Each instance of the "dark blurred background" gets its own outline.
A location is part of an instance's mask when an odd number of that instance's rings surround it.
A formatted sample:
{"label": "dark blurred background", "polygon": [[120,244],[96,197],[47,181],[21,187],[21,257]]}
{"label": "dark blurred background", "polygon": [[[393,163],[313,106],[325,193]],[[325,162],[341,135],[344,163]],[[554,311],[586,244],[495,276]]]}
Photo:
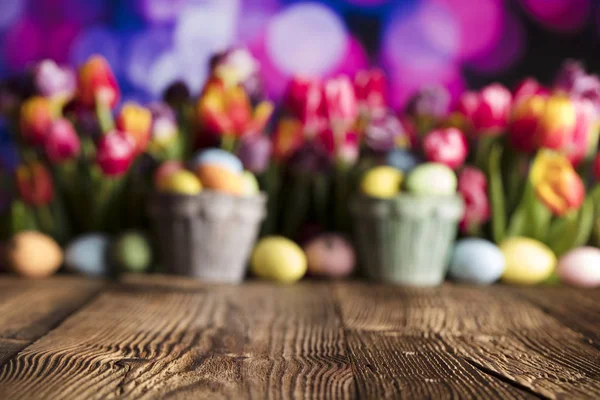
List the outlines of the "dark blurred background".
{"label": "dark blurred background", "polygon": [[548,81],[564,58],[582,59],[593,72],[600,72],[600,8],[597,0],[325,0],[321,1],[267,0],[0,0],[0,76],[5,77],[22,70],[29,63],[46,57],[76,65],[93,53],[101,53],[110,61],[122,86],[126,98],[145,102],[157,97],[172,80],[183,80],[195,91],[200,90],[207,73],[207,61],[212,53],[233,45],[247,45],[263,65],[263,73],[270,96],[277,98],[291,73],[326,76],[344,72],[349,73],[373,64],[382,65],[389,72],[393,106],[400,107],[415,89],[425,84],[440,83],[449,87],[455,94],[467,86],[477,87],[496,80],[512,86],[523,75],[536,75],[543,81]]}

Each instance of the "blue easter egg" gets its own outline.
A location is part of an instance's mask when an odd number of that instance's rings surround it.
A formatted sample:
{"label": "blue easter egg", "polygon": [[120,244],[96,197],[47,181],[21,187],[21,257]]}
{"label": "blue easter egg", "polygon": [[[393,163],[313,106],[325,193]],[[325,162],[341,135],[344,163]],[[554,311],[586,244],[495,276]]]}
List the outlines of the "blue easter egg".
{"label": "blue easter egg", "polygon": [[243,170],[243,165],[239,158],[229,152],[219,149],[207,149],[199,152],[193,157],[192,162],[194,169],[205,164],[214,164],[219,165],[227,169],[236,174],[240,174]]}
{"label": "blue easter egg", "polygon": [[68,270],[88,275],[97,276],[107,275],[109,271],[108,251],[110,242],[107,236],[100,234],[87,234],[76,239],[67,246],[65,253],[65,265]]}
{"label": "blue easter egg", "polygon": [[417,166],[421,161],[417,156],[406,150],[402,149],[397,149],[388,153],[386,160],[386,164],[402,171],[405,173],[409,172]]}
{"label": "blue easter egg", "polygon": [[449,273],[451,277],[459,281],[478,284],[490,284],[498,280],[501,276],[505,268],[505,258],[501,250],[494,244],[486,240],[474,238],[469,238],[458,241],[455,247],[450,266]]}

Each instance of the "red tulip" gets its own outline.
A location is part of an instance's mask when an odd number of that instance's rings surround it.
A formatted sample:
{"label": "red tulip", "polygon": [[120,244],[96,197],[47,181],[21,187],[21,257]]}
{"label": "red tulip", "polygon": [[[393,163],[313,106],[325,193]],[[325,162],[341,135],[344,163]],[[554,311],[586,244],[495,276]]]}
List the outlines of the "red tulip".
{"label": "red tulip", "polygon": [[80,140],[73,126],[69,120],[62,118],[53,122],[48,132],[44,146],[47,158],[53,163],[59,163],[70,160],[79,155],[80,149]]}
{"label": "red tulip", "polygon": [[356,96],[361,114],[365,114],[371,117],[375,117],[383,115],[386,111],[387,107],[387,82],[385,74],[381,69],[376,68],[369,70],[362,70],[357,73],[354,80],[354,85]]}
{"label": "red tulip", "polygon": [[470,127],[475,134],[482,135],[496,134],[502,131],[507,125],[509,120],[512,102],[512,96],[509,90],[497,83],[488,86],[477,92],[467,92],[462,95],[457,106],[457,111],[466,118]]}
{"label": "red tulip", "polygon": [[125,173],[129,169],[133,162],[135,155],[136,144],[128,134],[120,131],[112,131],[101,137],[100,141],[98,145],[96,159],[99,166],[106,176],[120,176]]}
{"label": "red tulip", "polygon": [[455,170],[464,163],[468,154],[468,144],[465,136],[462,131],[453,127],[431,131],[423,140],[423,151],[428,161],[442,163]]}
{"label": "red tulip", "polygon": [[117,129],[130,135],[135,143],[135,149],[136,155],[145,151],[149,143],[152,124],[152,113],[146,108],[130,102],[126,102],[122,107],[117,117],[116,124]]}
{"label": "red tulip", "polygon": [[115,77],[106,59],[98,55],[94,55],[88,59],[84,65],[79,70],[78,78],[79,100],[85,106],[92,108],[96,106],[96,102],[99,101],[104,105],[112,109],[117,105],[120,97],[120,91]]}
{"label": "red tulip", "polygon": [[549,95],[549,90],[543,86],[534,78],[528,77],[519,83],[515,88],[513,92],[513,99],[514,105],[532,96],[537,95],[545,96]]}
{"label": "red tulip", "polygon": [[42,145],[44,142],[49,129],[53,120],[52,107],[50,101],[47,99],[39,96],[35,96],[26,100],[21,107],[20,122],[20,126],[21,134],[26,141],[33,145]]}
{"label": "red tulip", "polygon": [[294,77],[288,84],[284,97],[284,103],[288,111],[304,125],[305,130],[311,134],[314,134],[324,128],[326,121],[324,116],[323,87],[321,81],[314,79],[307,79],[300,77]]}
{"label": "red tulip", "polygon": [[22,199],[26,204],[37,207],[47,205],[52,201],[54,194],[54,187],[51,175],[41,162],[33,162],[33,163],[20,166],[16,171],[16,182],[19,193]]}
{"label": "red tulip", "polygon": [[352,128],[358,116],[358,106],[355,92],[352,84],[348,77],[344,76],[327,80],[324,86],[324,95],[325,113],[329,120],[331,129],[337,134],[341,132],[346,132]]}
{"label": "red tulip", "polygon": [[461,232],[466,233],[471,233],[479,228],[483,224],[489,220],[490,216],[490,208],[487,187],[487,182],[485,174],[476,168],[470,167],[465,167],[458,176],[458,192],[462,197],[465,203],[465,207],[464,214],[460,223]]}

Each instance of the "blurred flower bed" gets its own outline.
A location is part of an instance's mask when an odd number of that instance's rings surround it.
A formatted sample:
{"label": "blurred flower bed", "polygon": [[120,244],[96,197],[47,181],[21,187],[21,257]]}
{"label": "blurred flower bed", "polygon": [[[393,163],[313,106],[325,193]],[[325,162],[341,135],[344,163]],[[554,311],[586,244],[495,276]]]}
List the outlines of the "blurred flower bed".
{"label": "blurred flower bed", "polygon": [[2,167],[1,208],[4,265],[26,277],[48,277],[63,265],[69,271],[102,276],[128,271],[166,271],[220,281],[243,280],[248,261],[255,276],[291,283],[307,275],[333,278],[350,276],[359,262],[363,275],[383,281],[417,285],[438,285],[448,273],[451,278],[484,285],[500,279],[507,283],[526,284],[561,281],[578,286],[600,286],[600,162],[598,151],[600,80],[574,61],[565,62],[550,86],[528,77],[512,91],[497,83],[461,93],[457,100],[442,86],[421,87],[399,114],[390,107],[387,74],[376,68],[320,79],[297,76],[290,80],[278,105],[267,98],[260,76],[260,64],[246,49],[238,48],[217,54],[211,59],[209,77],[199,94],[193,94],[185,83],[175,82],[165,90],[162,101],[144,105],[132,102],[120,104],[121,90],[106,58],[93,55],[75,71],[47,59],[1,85],[0,102],[5,128],[17,145],[10,163]]}

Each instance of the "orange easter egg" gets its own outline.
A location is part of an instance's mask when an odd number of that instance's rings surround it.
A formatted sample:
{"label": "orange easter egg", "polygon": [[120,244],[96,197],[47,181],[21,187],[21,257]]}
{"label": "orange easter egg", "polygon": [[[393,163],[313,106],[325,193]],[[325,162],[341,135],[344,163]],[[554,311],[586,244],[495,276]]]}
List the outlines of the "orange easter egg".
{"label": "orange easter egg", "polygon": [[204,164],[197,167],[196,170],[197,175],[205,188],[215,190],[234,195],[241,195],[244,189],[243,180],[241,174],[235,173],[228,169],[216,164]]}

